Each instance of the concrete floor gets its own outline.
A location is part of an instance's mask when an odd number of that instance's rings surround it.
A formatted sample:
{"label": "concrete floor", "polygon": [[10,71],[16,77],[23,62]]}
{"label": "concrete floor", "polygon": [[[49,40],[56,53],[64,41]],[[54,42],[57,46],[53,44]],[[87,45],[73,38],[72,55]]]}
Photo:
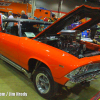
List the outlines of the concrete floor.
{"label": "concrete floor", "polygon": [[[33,85],[33,84],[30,79],[29,79],[23,74],[14,68],[12,66],[1,60],[0,59],[0,95],[2,94],[1,93],[5,93],[5,96],[0,96],[0,99],[1,100],[46,100],[44,99],[40,96],[39,96],[35,90],[34,86]],[[67,91],[63,89],[59,96],[53,99],[56,100],[89,100],[96,94],[100,91],[100,79],[96,80],[91,82],[91,86],[89,87],[85,87],[85,88],[80,85],[77,85],[71,89]],[[27,93],[27,96],[26,97],[20,96],[10,96],[6,94],[8,93],[9,95],[10,91],[12,93],[20,92],[21,93],[25,93],[23,92]]]}

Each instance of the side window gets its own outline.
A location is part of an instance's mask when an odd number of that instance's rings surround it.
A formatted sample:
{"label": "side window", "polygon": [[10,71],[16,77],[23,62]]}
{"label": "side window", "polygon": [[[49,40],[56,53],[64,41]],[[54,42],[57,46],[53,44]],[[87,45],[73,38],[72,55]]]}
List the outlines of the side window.
{"label": "side window", "polygon": [[19,36],[18,33],[18,23],[16,22],[3,22],[3,29],[5,32],[5,33],[17,36]]}

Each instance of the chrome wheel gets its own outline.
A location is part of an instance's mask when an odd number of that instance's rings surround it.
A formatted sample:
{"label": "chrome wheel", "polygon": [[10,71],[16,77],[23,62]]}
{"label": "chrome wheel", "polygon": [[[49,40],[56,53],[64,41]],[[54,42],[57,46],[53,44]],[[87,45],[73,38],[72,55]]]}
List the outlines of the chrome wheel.
{"label": "chrome wheel", "polygon": [[41,94],[45,94],[49,92],[50,88],[50,83],[48,78],[45,74],[41,73],[39,73],[38,75],[37,73],[36,80],[36,85],[38,90]]}

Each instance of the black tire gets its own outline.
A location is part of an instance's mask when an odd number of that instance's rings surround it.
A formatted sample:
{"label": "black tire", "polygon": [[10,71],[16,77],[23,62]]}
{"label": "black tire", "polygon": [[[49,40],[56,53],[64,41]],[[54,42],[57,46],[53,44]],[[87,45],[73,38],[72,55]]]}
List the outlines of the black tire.
{"label": "black tire", "polygon": [[[35,73],[33,74],[33,81],[35,88],[39,94],[39,95],[41,95],[42,97],[46,99],[49,99],[55,96],[58,90],[58,84],[56,82],[55,83],[51,74],[50,70],[48,68],[42,67],[39,68],[35,71]],[[46,93],[43,93],[43,92],[41,93],[41,90],[43,90],[44,89],[45,90],[44,87],[47,85],[48,85],[48,87]],[[43,78],[42,77],[46,78],[45,82],[47,81],[47,83],[45,83],[45,85],[43,85],[44,84],[44,81],[43,84],[42,83],[41,81],[40,78],[42,78],[42,81],[43,81]],[[39,86],[42,87],[43,89],[39,90],[40,89]],[[39,79],[39,82],[38,81],[36,82],[36,80],[38,80]],[[39,77],[39,74],[41,77]],[[36,84],[38,83],[39,85]],[[43,87],[43,86],[45,86]],[[39,77],[39,78],[38,77]],[[42,85],[41,84],[42,84]],[[43,86],[42,86],[43,85]]]}

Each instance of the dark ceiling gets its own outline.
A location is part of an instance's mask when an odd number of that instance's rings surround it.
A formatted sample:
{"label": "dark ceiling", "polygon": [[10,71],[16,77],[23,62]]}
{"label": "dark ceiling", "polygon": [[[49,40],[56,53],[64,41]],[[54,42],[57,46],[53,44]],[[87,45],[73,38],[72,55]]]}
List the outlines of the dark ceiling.
{"label": "dark ceiling", "polygon": [[[81,1],[85,3],[89,2],[92,3],[96,4],[100,6],[100,0],[76,0],[78,1],[76,2]],[[11,1],[22,3],[22,2],[25,3],[30,3],[30,5],[32,0],[0,0],[1,1],[9,1],[13,2]],[[56,0],[59,1],[61,0]],[[64,1],[66,0],[62,0]],[[40,0],[41,1],[43,0]],[[52,1],[53,0],[51,0],[51,1]],[[70,1],[71,0],[69,0],[69,1]],[[75,0],[73,0],[73,1],[74,1]],[[37,0],[37,1],[38,1],[38,0]]]}
{"label": "dark ceiling", "polygon": [[85,2],[89,2],[93,3],[100,4],[100,0],[84,0]]}

